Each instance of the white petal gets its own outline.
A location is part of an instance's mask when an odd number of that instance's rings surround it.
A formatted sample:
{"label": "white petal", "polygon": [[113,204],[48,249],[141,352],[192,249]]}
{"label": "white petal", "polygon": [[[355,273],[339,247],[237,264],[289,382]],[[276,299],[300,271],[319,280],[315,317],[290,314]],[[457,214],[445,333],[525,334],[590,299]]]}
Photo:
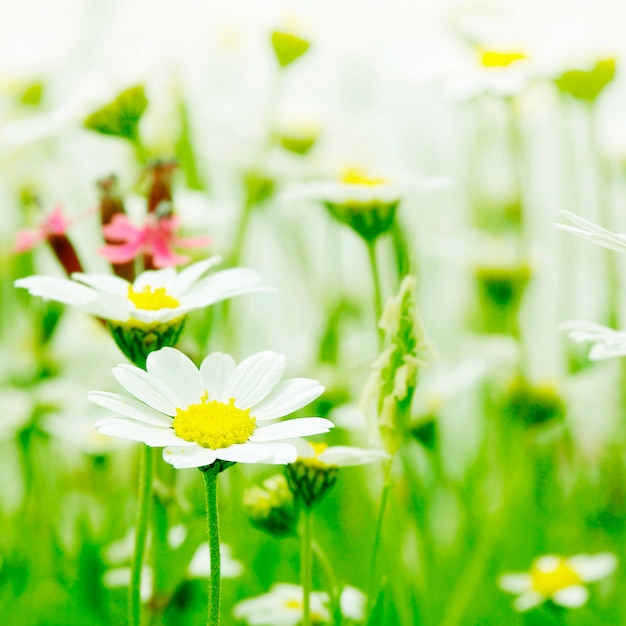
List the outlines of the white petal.
{"label": "white petal", "polygon": [[267,290],[267,287],[260,287],[261,277],[255,270],[247,268],[233,268],[215,273],[199,281],[188,289],[182,296],[182,303],[186,304],[187,299],[194,300],[197,307],[203,307],[235,296],[262,290]]}
{"label": "white petal", "polygon": [[176,298],[177,298],[193,285],[208,269],[220,263],[222,259],[220,256],[215,256],[199,262],[191,264],[180,272],[176,278],[171,290],[171,295]]}
{"label": "white petal", "polygon": [[226,460],[243,463],[285,464],[294,462],[297,458],[297,454],[295,449],[292,445],[284,443],[271,443],[265,444],[247,443],[234,445],[226,448],[215,450],[217,457],[221,459]]}
{"label": "white petal", "polygon": [[236,368],[236,364],[233,358],[229,355],[224,353],[217,352],[211,354],[204,359],[200,367],[200,371],[204,386],[209,395],[209,399],[214,399],[220,401],[226,400],[223,395],[224,384]]}
{"label": "white petal", "polygon": [[15,281],[15,286],[25,288],[33,295],[74,306],[83,304],[93,299],[98,295],[95,291],[88,287],[69,280],[56,277],[40,276],[32,276]]}
{"label": "white petal", "polygon": [[182,445],[166,447],[163,452],[163,459],[178,469],[202,467],[211,465],[216,459],[216,457],[213,450],[190,443],[187,445]]}
{"label": "white petal", "polygon": [[178,401],[175,395],[159,380],[137,367],[125,364],[122,364],[112,369],[113,375],[118,382],[131,394],[149,406],[167,415],[175,416]]}
{"label": "white petal", "polygon": [[96,290],[105,294],[127,297],[129,288],[132,285],[127,281],[115,275],[103,274],[88,274],[76,272],[71,275],[73,279],[95,289]]}
{"label": "white petal", "polygon": [[321,395],[325,388],[316,380],[304,378],[297,378],[283,381],[277,384],[273,391],[261,402],[254,407],[254,415],[257,420],[262,420],[273,419],[285,416],[307,405]]}
{"label": "white petal", "polygon": [[341,467],[356,466],[384,460],[390,458],[386,451],[363,449],[346,446],[334,446],[326,449],[318,456],[319,460],[323,463],[332,466]]}
{"label": "white petal", "polygon": [[524,593],[515,599],[513,603],[514,608],[518,611],[523,612],[531,609],[545,601],[546,599],[543,595],[535,591],[529,591]]}
{"label": "white petal", "polygon": [[159,270],[150,270],[142,272],[135,280],[133,284],[133,291],[142,291],[144,287],[149,286],[154,289],[159,288],[165,288],[168,294],[175,281],[177,274],[175,269],[171,267],[167,267]]}
{"label": "white petal", "polygon": [[234,398],[236,407],[244,409],[254,406],[269,394],[278,382],[283,372],[285,365],[285,356],[270,351],[266,351],[252,355],[240,363],[225,383],[223,393],[224,400]]}
{"label": "white petal", "polygon": [[498,586],[504,591],[517,594],[521,594],[532,589],[532,577],[528,574],[521,573],[519,574],[503,574],[498,580]]}
{"label": "white petal", "polygon": [[608,576],[614,572],[617,566],[617,557],[611,553],[603,553],[595,555],[580,555],[569,558],[568,563],[584,582],[589,582],[596,581]]}
{"label": "white petal", "polygon": [[172,421],[170,417],[166,416],[161,413],[134,399],[118,394],[100,391],[90,391],[87,396],[88,400],[98,405],[139,421],[159,426],[167,427],[171,427]]}
{"label": "white petal", "polygon": [[626,251],[626,236],[618,233],[614,233],[583,218],[577,215],[567,211],[560,212],[570,221],[575,224],[575,227],[559,224],[554,224],[557,228],[576,235],[582,238],[615,251],[622,252]]}
{"label": "white petal", "polygon": [[119,438],[142,442],[149,446],[158,447],[164,446],[179,445],[182,441],[174,432],[171,428],[166,428],[150,425],[125,418],[109,418],[97,422],[95,426],[100,433]]}
{"label": "white petal", "polygon": [[298,418],[276,423],[270,425],[256,430],[250,438],[250,441],[257,442],[281,440],[296,437],[304,437],[328,432],[334,426],[332,422],[324,418],[312,417],[310,418]]}
{"label": "white petal", "polygon": [[147,372],[163,383],[178,399],[178,407],[182,408],[199,403],[204,393],[204,385],[199,371],[191,359],[180,351],[170,347],[149,353],[146,363]]}
{"label": "white petal", "polygon": [[304,459],[314,457],[316,454],[314,449],[306,439],[296,438],[288,442],[296,448],[297,452],[298,459]]}
{"label": "white petal", "polygon": [[105,294],[106,295],[100,295],[85,304],[80,305],[80,309],[84,312],[104,319],[116,321],[125,322],[130,318],[131,304],[127,298],[118,296]]}
{"label": "white petal", "polygon": [[558,591],[552,596],[552,600],[557,604],[569,608],[578,608],[587,602],[589,594],[586,588],[580,585],[575,585]]}

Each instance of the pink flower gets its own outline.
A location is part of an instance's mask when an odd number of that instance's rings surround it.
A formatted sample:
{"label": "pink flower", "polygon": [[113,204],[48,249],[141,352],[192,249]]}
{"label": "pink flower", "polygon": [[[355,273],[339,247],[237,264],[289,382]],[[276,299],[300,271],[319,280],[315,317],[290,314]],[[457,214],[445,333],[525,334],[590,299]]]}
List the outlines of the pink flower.
{"label": "pink flower", "polygon": [[42,242],[46,241],[51,237],[65,235],[67,230],[72,223],[63,213],[62,207],[58,206],[53,209],[49,214],[45,216],[38,228],[35,230],[25,230],[18,233],[14,245],[14,251],[20,253],[28,251],[32,249]]}
{"label": "pink flower", "polygon": [[180,265],[188,262],[190,257],[174,253],[172,247],[185,248],[202,247],[212,242],[209,237],[180,238],[174,232],[180,223],[177,217],[158,217],[153,214],[149,214],[145,226],[136,226],[123,214],[116,214],[109,223],[102,228],[107,240],[121,243],[106,244],[98,252],[112,263],[117,264],[128,262],[143,254],[151,257],[154,268],[160,268]]}

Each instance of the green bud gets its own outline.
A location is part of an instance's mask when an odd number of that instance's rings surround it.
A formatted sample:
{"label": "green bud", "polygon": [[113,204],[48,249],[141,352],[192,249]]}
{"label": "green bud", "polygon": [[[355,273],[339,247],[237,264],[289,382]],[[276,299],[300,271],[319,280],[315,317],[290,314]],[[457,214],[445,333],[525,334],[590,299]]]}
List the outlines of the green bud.
{"label": "green bud", "polygon": [[137,142],[139,138],[138,127],[141,118],[148,105],[148,101],[142,84],[122,91],[115,99],[100,109],[89,115],[84,121],[85,128],[102,134],[124,138],[132,142]]}
{"label": "green bud", "polygon": [[392,455],[396,452],[409,429],[410,409],[414,393],[417,386],[419,374],[427,348],[423,330],[416,316],[415,294],[416,282],[414,276],[408,275],[403,280],[397,295],[388,301],[378,326],[384,331],[386,347],[374,364],[372,373],[362,394],[361,405],[365,408],[374,404],[378,418],[378,426],[386,451]]}
{"label": "green bud", "polygon": [[35,82],[28,85],[22,92],[19,99],[20,103],[28,106],[37,107],[42,101],[44,90],[44,86],[42,82]]}
{"label": "green bud", "polygon": [[376,200],[368,202],[351,201],[339,203],[327,201],[324,203],[333,217],[352,228],[364,239],[369,242],[373,241],[392,227],[399,201],[385,202]]}
{"label": "green bud", "polygon": [[273,196],[275,189],[275,182],[273,178],[261,171],[253,170],[249,170],[244,175],[244,184],[246,192],[246,201],[249,206],[260,204]]}
{"label": "green bud", "polygon": [[186,318],[180,317],[169,322],[146,325],[134,325],[130,323],[122,323],[108,320],[107,324],[116,343],[120,349],[130,361],[139,367],[145,369],[146,360],[149,354],[164,347],[172,347],[177,344],[185,324]]}
{"label": "green bud", "polygon": [[513,423],[529,427],[542,425],[563,420],[566,412],[565,403],[551,384],[532,384],[522,378],[516,378],[509,387],[505,396],[503,412]]}
{"label": "green bud", "polygon": [[264,481],[261,486],[253,486],[245,490],[243,498],[243,506],[252,523],[258,528],[276,537],[282,537],[296,534],[297,514],[293,495],[289,488],[286,478],[280,473]]}
{"label": "green bud", "polygon": [[295,61],[306,53],[310,46],[310,42],[295,35],[289,33],[278,31],[274,31],[271,36],[271,43],[277,60],[282,69]]}
{"label": "green bud", "polygon": [[327,466],[321,463],[315,458],[309,459],[302,459],[285,466],[285,473],[289,487],[297,499],[304,504],[307,508],[311,508],[336,482],[338,469],[334,467]]}
{"label": "green bud", "polygon": [[616,64],[614,59],[611,58],[598,61],[590,70],[573,70],[567,71],[554,81],[560,92],[571,96],[575,98],[589,102],[594,102],[602,92],[607,85],[613,80],[616,70]]}

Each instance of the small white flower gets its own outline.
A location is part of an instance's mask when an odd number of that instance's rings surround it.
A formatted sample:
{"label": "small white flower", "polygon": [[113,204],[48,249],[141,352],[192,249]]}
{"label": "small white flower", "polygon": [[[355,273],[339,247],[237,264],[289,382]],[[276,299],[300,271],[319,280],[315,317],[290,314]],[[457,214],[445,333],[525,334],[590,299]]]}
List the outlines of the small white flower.
{"label": "small white flower", "polygon": [[594,343],[589,354],[589,359],[593,361],[598,361],[615,357],[626,356],[626,331],[617,331],[597,323],[579,320],[565,321],[559,325],[559,329],[567,331],[570,338],[577,343],[588,342]]}
{"label": "small white flower", "polygon": [[[110,588],[128,587],[131,580],[131,567],[120,567],[107,570],[103,576],[103,583],[105,587]],[[148,602],[152,596],[153,588],[153,570],[148,566],[142,566],[140,595],[142,602]]]}
{"label": "small white flower", "polygon": [[199,368],[183,353],[172,348],[164,348],[149,354],[145,371],[129,364],[121,364],[113,369],[113,376],[134,398],[101,391],[90,391],[88,399],[123,416],[101,420],[95,427],[104,434],[142,442],[149,446],[164,448],[163,458],[177,468],[207,467],[217,460],[246,463],[286,464],[296,461],[297,453],[293,445],[278,441],[328,432],[334,426],[329,420],[317,417],[293,419],[258,427],[257,423],[281,418],[301,408],[319,396],[324,388],[315,380],[302,378],[279,381],[285,366],[285,356],[268,351],[255,354],[237,365],[231,356],[221,353],[214,353],[206,357]]}
{"label": "small white flower", "polygon": [[583,218],[575,214],[568,211],[563,211],[560,213],[575,225],[573,226],[557,223],[553,224],[558,228],[609,249],[620,252],[626,252],[626,234],[614,233]]}
{"label": "small white flower", "polygon": [[382,460],[391,458],[386,452],[379,450],[364,449],[350,446],[329,446],[324,443],[312,443],[300,438],[291,442],[295,445],[298,452],[298,461],[324,467],[343,467],[363,465]]}
{"label": "small white flower", "polygon": [[[245,600],[237,604],[234,609],[235,618],[245,620],[249,626],[297,626],[301,623],[303,614],[303,598],[302,589],[299,585],[283,584],[275,584],[268,593],[257,597]],[[311,618],[314,623],[326,623],[330,621],[330,614],[326,606],[329,600],[328,594],[324,592],[311,592],[310,597]]]}
{"label": "small white flower", "polygon": [[568,558],[552,555],[546,555],[536,559],[527,573],[506,574],[500,577],[498,584],[505,591],[519,595],[514,602],[514,608],[519,611],[526,611],[548,600],[566,608],[577,608],[586,603],[589,594],[585,584],[607,577],[616,569],[617,559],[611,552],[595,555],[580,555]]}
{"label": "small white flower", "polygon": [[234,296],[260,291],[268,289],[259,285],[262,279],[256,271],[246,268],[231,268],[202,277],[211,268],[222,260],[216,256],[190,265],[179,272],[170,267],[158,270],[151,270],[141,273],[132,284],[116,275],[73,273],[72,280],[47,276],[32,276],[17,280],[14,285],[28,289],[29,293],[76,307],[97,317],[122,323],[132,322],[147,325],[165,323],[183,316],[193,310],[202,308]]}
{"label": "small white flower", "polygon": [[[197,549],[188,567],[188,572],[191,577],[198,578],[209,578],[211,569],[210,566],[210,551],[208,543],[203,543]],[[235,578],[241,575],[243,571],[243,566],[241,562],[234,559],[231,552],[230,546],[224,544],[220,544],[220,555],[221,565],[220,570],[222,579],[229,578]]]}
{"label": "small white flower", "polygon": [[356,588],[351,586],[346,586],[342,591],[340,595],[340,605],[342,616],[360,623],[364,618],[367,598],[363,592]]}
{"label": "small white flower", "polygon": [[287,187],[281,195],[282,200],[306,199],[332,203],[340,205],[347,203],[362,204],[366,205],[374,203],[396,203],[400,201],[405,193],[413,188],[432,189],[446,188],[449,184],[449,180],[442,177],[408,181],[393,181],[389,179],[371,175],[359,167],[352,167],[344,170],[337,180],[319,181],[300,183],[295,183]]}

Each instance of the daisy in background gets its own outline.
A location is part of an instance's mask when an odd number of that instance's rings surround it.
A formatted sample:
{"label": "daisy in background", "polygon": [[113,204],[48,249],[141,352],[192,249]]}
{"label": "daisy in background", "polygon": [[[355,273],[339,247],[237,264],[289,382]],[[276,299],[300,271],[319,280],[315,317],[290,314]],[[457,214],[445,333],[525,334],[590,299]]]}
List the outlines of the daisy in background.
{"label": "daisy in background", "polygon": [[587,602],[590,594],[584,584],[597,581],[612,574],[617,566],[617,559],[611,552],[594,555],[580,555],[568,558],[552,555],[541,556],[534,561],[529,572],[506,574],[500,577],[498,584],[502,590],[519,595],[514,602],[514,608],[520,612],[529,610],[549,600],[558,605],[568,608],[578,608]]}
{"label": "daisy in background", "polygon": [[[269,592],[258,597],[245,600],[236,605],[234,609],[234,614],[237,619],[242,619],[250,626],[298,626],[303,620],[303,599],[302,588],[297,585],[283,583],[274,585]],[[341,593],[340,603],[342,616],[349,620],[357,622],[363,620],[366,598],[361,591],[353,587],[346,586]],[[324,592],[314,592],[310,594],[311,604],[311,622],[316,625],[327,624],[331,622],[331,615],[327,606],[329,602],[329,595]]]}
{"label": "daisy in background", "polygon": [[164,447],[163,458],[177,468],[204,468],[217,462],[283,464],[295,462],[297,456],[296,447],[281,440],[328,432],[334,426],[329,420],[317,417],[292,419],[280,422],[273,422],[307,405],[324,391],[316,380],[301,378],[279,381],[285,367],[285,357],[273,352],[260,352],[237,364],[228,354],[214,353],[206,357],[199,368],[183,353],[172,348],[165,348],[148,355],[145,370],[124,363],[112,369],[114,377],[132,397],[100,391],[91,391],[87,399],[121,415],[99,421],[95,427],[102,433],[116,437],[142,442],[151,447]]}
{"label": "daisy in background", "polygon": [[172,268],[144,271],[132,283],[120,277],[106,274],[73,273],[70,280],[56,277],[36,275],[17,280],[14,285],[27,289],[31,294],[72,306],[101,319],[107,320],[115,341],[125,355],[136,364],[143,365],[148,353],[155,349],[176,344],[182,331],[187,314],[235,296],[261,291],[267,291],[267,287],[260,286],[261,278],[256,271],[246,268],[232,268],[204,276],[210,269],[222,260],[216,256],[190,265],[179,272]]}

